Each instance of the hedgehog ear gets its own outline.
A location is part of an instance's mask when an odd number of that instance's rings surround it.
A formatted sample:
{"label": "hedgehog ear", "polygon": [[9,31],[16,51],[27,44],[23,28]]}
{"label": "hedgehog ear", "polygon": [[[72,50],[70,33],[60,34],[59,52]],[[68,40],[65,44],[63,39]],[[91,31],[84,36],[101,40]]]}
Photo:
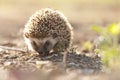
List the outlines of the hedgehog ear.
{"label": "hedgehog ear", "polygon": [[58,37],[57,36],[57,34],[55,33],[51,36],[54,38]]}
{"label": "hedgehog ear", "polygon": [[29,38],[29,34],[27,33],[24,34],[26,38]]}

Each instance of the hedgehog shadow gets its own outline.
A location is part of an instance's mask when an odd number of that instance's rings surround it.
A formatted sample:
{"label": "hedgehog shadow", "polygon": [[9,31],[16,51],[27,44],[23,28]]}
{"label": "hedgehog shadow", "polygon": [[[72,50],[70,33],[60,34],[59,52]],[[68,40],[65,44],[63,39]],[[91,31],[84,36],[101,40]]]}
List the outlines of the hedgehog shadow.
{"label": "hedgehog shadow", "polygon": [[[101,70],[101,66],[102,66],[101,62],[101,58],[97,55],[93,57],[87,56],[84,54],[69,53],[68,55],[67,53],[67,61],[66,62],[67,68],[72,68],[70,67],[77,69],[89,69],[98,70],[96,71]],[[63,61],[63,55],[59,53],[57,54],[53,53],[51,56],[41,57],[41,60],[46,61],[46,60],[50,61],[54,63],[57,63],[58,61],[58,63]]]}

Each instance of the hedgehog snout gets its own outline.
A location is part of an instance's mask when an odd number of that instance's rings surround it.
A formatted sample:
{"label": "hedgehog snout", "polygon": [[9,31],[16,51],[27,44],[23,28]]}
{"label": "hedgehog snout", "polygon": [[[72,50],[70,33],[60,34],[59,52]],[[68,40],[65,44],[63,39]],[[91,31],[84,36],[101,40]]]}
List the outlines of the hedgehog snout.
{"label": "hedgehog snout", "polygon": [[36,51],[40,54],[48,54],[50,50],[51,48],[52,50],[52,44],[48,41],[47,41]]}
{"label": "hedgehog snout", "polygon": [[49,53],[53,48],[57,42],[55,39],[51,38],[51,39],[46,40],[43,45],[40,46],[40,48],[38,48],[37,52],[40,54],[44,54],[42,55],[46,54],[44,55],[48,54],[49,54]]}

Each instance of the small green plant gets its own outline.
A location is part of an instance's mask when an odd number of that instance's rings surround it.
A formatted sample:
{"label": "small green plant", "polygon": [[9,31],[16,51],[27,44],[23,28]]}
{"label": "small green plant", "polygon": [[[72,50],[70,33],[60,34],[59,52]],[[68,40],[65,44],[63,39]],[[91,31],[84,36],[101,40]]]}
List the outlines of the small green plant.
{"label": "small green plant", "polygon": [[106,66],[112,68],[116,67],[120,67],[120,46],[118,42],[118,36],[120,36],[120,23],[117,24],[113,23],[114,24],[110,24],[109,26],[104,27],[96,26],[92,26],[92,28],[91,29],[96,32],[101,36],[105,39],[104,40],[100,42],[99,47],[97,50],[99,49],[101,54],[103,55],[102,58],[102,63]]}
{"label": "small green plant", "polygon": [[90,51],[92,49],[93,45],[91,42],[92,41],[86,41],[83,45],[83,49],[87,51]]}

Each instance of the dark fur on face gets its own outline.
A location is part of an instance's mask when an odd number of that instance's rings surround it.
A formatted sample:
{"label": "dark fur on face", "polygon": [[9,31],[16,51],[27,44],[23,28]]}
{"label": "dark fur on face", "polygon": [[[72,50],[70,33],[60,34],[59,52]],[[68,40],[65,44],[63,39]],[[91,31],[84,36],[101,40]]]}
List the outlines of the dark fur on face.
{"label": "dark fur on face", "polygon": [[42,55],[48,55],[50,51],[54,46],[49,40],[45,42],[43,46],[39,49],[38,48],[38,53]]}
{"label": "dark fur on face", "polygon": [[[44,56],[44,55],[48,55],[53,48],[53,46],[54,48],[57,42],[56,39],[50,38],[45,38],[42,40],[33,39],[30,44],[32,44],[32,46],[31,47],[37,52],[41,55]],[[39,42],[38,43],[38,41],[39,41]]]}

